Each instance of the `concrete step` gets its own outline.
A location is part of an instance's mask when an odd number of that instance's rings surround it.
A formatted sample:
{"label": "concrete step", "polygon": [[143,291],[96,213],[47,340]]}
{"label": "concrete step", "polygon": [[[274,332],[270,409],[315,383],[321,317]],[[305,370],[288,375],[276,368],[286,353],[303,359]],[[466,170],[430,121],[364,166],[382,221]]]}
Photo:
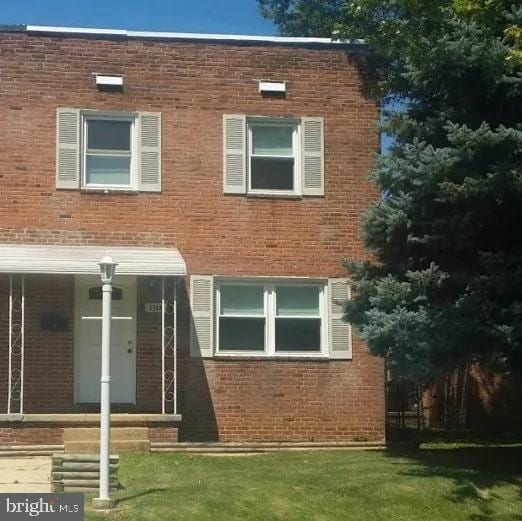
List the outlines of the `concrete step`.
{"label": "concrete step", "polygon": [[[147,440],[111,440],[111,452],[117,453],[134,452],[150,452],[150,442]],[[99,442],[93,441],[65,441],[65,453],[99,453],[100,449]]]}
{"label": "concrete step", "polygon": [[183,453],[218,454],[259,453],[263,453],[283,451],[322,451],[345,450],[383,450],[386,445],[382,442],[272,442],[228,443],[216,442],[190,443],[152,442],[150,451],[154,453],[174,452]]}
{"label": "concrete step", "polygon": [[[148,441],[148,427],[113,427],[111,430],[111,440],[118,441]],[[64,442],[86,441],[99,442],[100,436],[100,429],[95,427],[81,427],[77,428],[64,428]]]}
{"label": "concrete step", "polygon": [[43,450],[54,451],[58,452],[64,448],[63,445],[53,444],[41,444],[37,445],[0,445],[0,451],[16,451],[37,450],[41,451]]}
{"label": "concrete step", "polygon": [[[99,484],[99,454],[88,454],[79,453],[75,454],[57,454],[52,457],[52,492],[74,491],[92,492],[98,488]],[[119,465],[119,456],[115,455],[111,455],[109,468],[110,474],[110,489],[114,490],[120,487],[117,476]]]}
{"label": "concrete step", "polygon": [[[111,451],[116,453],[125,452],[149,452],[150,446],[147,427],[111,427]],[[99,453],[99,449],[100,429],[95,427],[90,428],[84,427],[78,428],[68,428],[64,429],[64,447],[66,453]]]}
{"label": "concrete step", "polygon": [[0,457],[14,457],[37,456],[44,456],[51,455],[55,453],[60,453],[64,451],[64,445],[0,445]]}
{"label": "concrete step", "polygon": [[[91,454],[81,453],[79,454],[70,453],[62,455],[58,454],[53,457],[53,461],[57,463],[61,463],[66,462],[70,463],[74,462],[79,463],[99,463],[100,459],[99,453]],[[115,454],[110,454],[110,462],[117,464],[119,461],[119,456]]]}
{"label": "concrete step", "polygon": [[[32,450],[30,451],[0,451],[0,457],[2,458],[6,457],[11,458],[23,457],[44,456],[50,456],[57,451],[40,451]],[[62,451],[63,453],[63,448]]]}

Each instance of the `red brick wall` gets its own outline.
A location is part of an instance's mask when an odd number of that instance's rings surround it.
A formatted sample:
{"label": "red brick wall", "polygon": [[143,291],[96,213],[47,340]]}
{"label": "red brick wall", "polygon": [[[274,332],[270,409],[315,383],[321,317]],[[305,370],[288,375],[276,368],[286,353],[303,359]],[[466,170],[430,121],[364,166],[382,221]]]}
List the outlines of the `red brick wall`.
{"label": "red brick wall", "polygon": [[170,443],[178,441],[178,431],[177,427],[167,426],[156,426],[152,427],[149,427],[148,432],[149,440],[151,443],[166,442],[170,442]]}
{"label": "red brick wall", "polygon": [[59,445],[63,444],[63,426],[44,426],[37,424],[6,424],[0,426],[0,445]]}
{"label": "red brick wall", "polygon": [[183,419],[180,429],[181,441],[205,440],[236,441],[369,441],[383,440],[385,427],[383,382],[384,376],[382,361],[369,355],[365,346],[358,339],[353,340],[353,361],[268,360],[241,359],[237,360],[200,360],[189,357],[188,329],[189,315],[185,299],[180,295],[181,304],[179,321],[180,395],[179,406]]}
{"label": "red brick wall", "polygon": [[[74,280],[72,276],[58,276],[48,275],[44,277],[31,275],[25,277],[25,352],[24,391],[25,395],[24,404],[26,412],[71,412],[74,399],[74,390],[73,369],[74,365],[73,310]],[[8,335],[9,285],[8,276],[2,275],[0,279],[0,366],[1,370],[0,389],[0,414],[6,413],[7,405],[8,367]],[[67,331],[63,332],[42,331],[41,324],[42,313],[55,312],[63,314],[69,318],[69,326]]]}
{"label": "red brick wall", "polygon": [[[344,49],[316,49],[200,43],[91,40],[72,38],[30,37],[23,34],[0,34],[0,115],[2,119],[0,159],[0,242],[161,245],[179,247],[190,273],[331,277],[344,275],[340,257],[363,258],[365,254],[359,235],[360,214],[377,195],[366,177],[379,144],[374,130],[379,109],[361,94],[361,81],[356,62]],[[362,344],[354,345],[354,362],[264,361],[200,361],[187,358],[188,320],[186,314],[180,317],[180,404],[183,417],[182,438],[260,439],[350,439],[354,437],[382,438],[384,430],[382,362],[368,356]],[[160,111],[163,118],[163,178],[161,194],[107,194],[55,190],[55,119],[57,106],[129,111]],[[322,115],[325,119],[326,171],[325,197],[296,200],[225,196],[222,192],[222,117],[224,113],[293,117]],[[146,316],[138,328],[138,409],[153,410],[160,395],[158,350],[153,351],[159,317]],[[71,337],[64,334],[57,340],[39,337],[34,352],[40,370],[31,369],[31,377],[37,380],[48,367],[71,372]],[[54,377],[36,394],[27,398],[34,408],[66,407],[71,397],[71,380],[58,390]],[[124,93],[97,92],[92,72],[120,73],[125,75]],[[257,79],[287,80],[287,99],[262,98],[257,91]],[[62,280],[42,306],[60,306],[71,293]],[[5,348],[0,350],[0,374],[4,376]]]}
{"label": "red brick wall", "polygon": [[[375,128],[378,108],[360,94],[360,81],[355,63],[344,51],[181,43],[119,42],[0,34],[2,145],[0,240],[43,242],[177,245],[192,272],[291,275],[342,275],[341,256],[363,256],[358,230],[361,212],[376,195],[366,177],[379,143]],[[67,106],[129,111],[142,110],[161,111],[163,118],[163,193],[131,195],[55,191],[55,108]],[[325,116],[326,149],[326,197],[297,200],[248,198],[222,195],[222,117],[224,113],[283,116]],[[125,93],[101,93],[94,86],[93,71],[125,74]],[[288,80],[287,100],[262,98],[257,91],[256,78]]]}
{"label": "red brick wall", "polygon": [[[345,362],[271,361],[219,361],[191,362],[184,368],[183,375],[189,381],[182,385],[183,390],[181,436],[183,440],[218,439],[228,441],[371,441],[383,439],[384,425],[382,387],[379,381],[382,377],[382,370],[378,361],[368,359],[361,348],[356,347],[354,354],[359,357],[359,367]],[[361,381],[357,376],[363,372],[367,381]]]}
{"label": "red brick wall", "polygon": [[[64,442],[64,428],[74,428],[97,427],[96,423],[88,424],[65,425],[33,424],[11,424],[0,425],[0,446],[31,445],[62,445]],[[148,438],[150,442],[174,442],[178,441],[178,431],[177,427],[171,426],[150,426],[148,429]],[[129,424],[130,427],[135,426],[135,424]],[[119,427],[113,427],[114,430]]]}

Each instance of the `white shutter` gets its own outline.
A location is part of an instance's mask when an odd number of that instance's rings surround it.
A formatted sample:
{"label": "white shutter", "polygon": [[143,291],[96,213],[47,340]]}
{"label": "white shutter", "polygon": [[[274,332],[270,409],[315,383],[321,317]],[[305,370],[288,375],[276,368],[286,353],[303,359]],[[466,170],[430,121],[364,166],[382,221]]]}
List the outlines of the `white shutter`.
{"label": "white shutter", "polygon": [[329,328],[330,350],[329,354],[331,359],[352,359],[352,349],[351,326],[343,320],[343,302],[350,298],[350,287],[346,279],[329,279]]}
{"label": "white shutter", "polygon": [[324,196],[324,123],[323,118],[316,118],[304,117],[302,121],[302,194],[310,196]]}
{"label": "white shutter", "polygon": [[148,113],[144,112],[139,114],[139,149],[138,172],[138,191],[161,192],[161,113]]}
{"label": "white shutter", "polygon": [[214,311],[213,300],[213,276],[191,275],[190,296],[192,316],[191,339],[191,356],[205,358],[213,356],[213,315]]}
{"label": "white shutter", "polygon": [[246,115],[224,115],[223,126],[223,156],[224,170],[223,179],[224,193],[246,193],[247,161],[247,140]]}
{"label": "white shutter", "polygon": [[80,125],[80,109],[60,108],[57,111],[56,134],[56,188],[61,189],[79,189],[80,185],[80,142],[81,138]]}

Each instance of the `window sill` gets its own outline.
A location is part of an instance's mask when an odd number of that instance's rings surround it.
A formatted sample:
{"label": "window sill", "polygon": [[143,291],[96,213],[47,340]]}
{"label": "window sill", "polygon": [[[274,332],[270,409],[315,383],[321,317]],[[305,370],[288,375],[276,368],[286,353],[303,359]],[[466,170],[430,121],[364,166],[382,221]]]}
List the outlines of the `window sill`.
{"label": "window sill", "polygon": [[246,196],[249,198],[275,199],[290,199],[299,200],[303,199],[302,194],[281,194],[272,192],[256,193],[251,192],[247,192]]}
{"label": "window sill", "polygon": [[134,189],[128,188],[119,189],[117,188],[94,188],[82,187],[80,190],[81,193],[104,194],[110,194],[133,195],[138,195],[139,191]]}
{"label": "window sill", "polygon": [[241,353],[243,354],[215,354],[211,359],[218,360],[239,360],[272,361],[299,361],[322,362],[330,362],[330,356],[319,354],[308,355],[304,354],[289,355],[279,355],[247,354]]}

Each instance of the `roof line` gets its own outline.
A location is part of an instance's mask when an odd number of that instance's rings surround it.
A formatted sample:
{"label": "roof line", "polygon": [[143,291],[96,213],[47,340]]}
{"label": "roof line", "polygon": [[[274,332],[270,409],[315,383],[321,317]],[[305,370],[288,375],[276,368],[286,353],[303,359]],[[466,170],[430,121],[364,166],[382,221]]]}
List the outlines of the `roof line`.
{"label": "roof line", "polygon": [[0,31],[9,32],[25,32],[32,34],[75,35],[79,36],[132,39],[179,40],[227,42],[262,43],[276,44],[334,46],[364,45],[364,40],[334,40],[322,37],[293,37],[261,35],[250,35],[174,32],[140,31],[120,29],[94,28],[29,25],[15,25],[11,26],[0,26]]}

